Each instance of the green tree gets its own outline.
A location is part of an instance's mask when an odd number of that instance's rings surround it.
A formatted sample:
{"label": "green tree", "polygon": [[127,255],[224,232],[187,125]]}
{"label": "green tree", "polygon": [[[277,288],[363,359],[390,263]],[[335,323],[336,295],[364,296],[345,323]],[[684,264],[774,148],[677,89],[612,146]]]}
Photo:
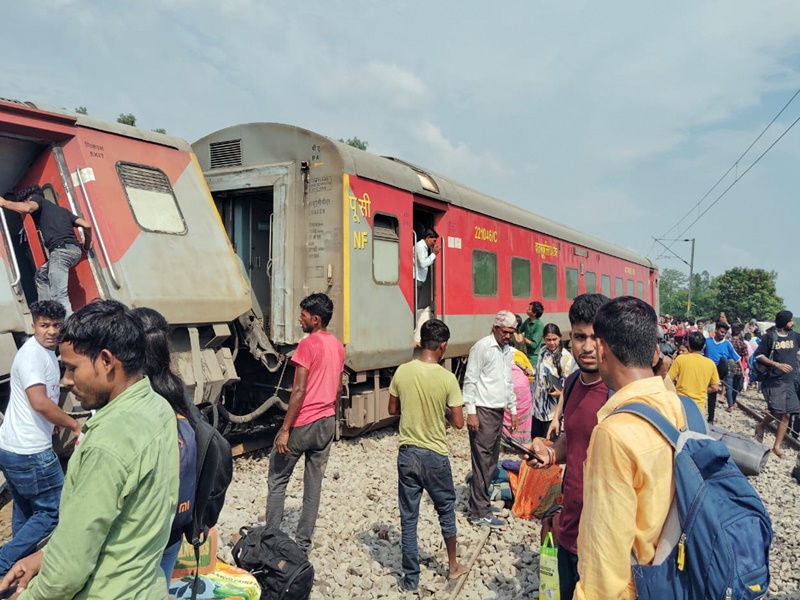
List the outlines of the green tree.
{"label": "green tree", "polygon": [[136,125],[136,116],[131,113],[127,114],[120,114],[116,121],[119,123],[134,126]]}
{"label": "green tree", "polygon": [[715,279],[705,270],[701,272],[693,274],[692,281],[692,306],[690,312],[691,315],[702,318],[716,318],[720,311],[717,300],[717,291],[714,285]]}
{"label": "green tree", "polygon": [[346,140],[340,138],[338,141],[346,144],[355,148],[366,151],[369,144],[366,140],[362,140],[357,137],[353,137]]}
{"label": "green tree", "polygon": [[78,114],[85,115],[89,115],[88,110],[87,108],[83,106],[78,106],[80,107],[76,107],[74,112]]}
{"label": "green tree", "polygon": [[682,315],[686,313],[687,297],[687,291],[688,278],[686,274],[676,269],[666,269],[660,273],[659,286],[659,292],[660,310],[662,314]]}
{"label": "green tree", "polygon": [[713,281],[716,296],[715,301],[718,310],[725,312],[729,321],[738,319],[745,322],[751,318],[762,320],[774,319],[776,313],[784,309],[783,299],[777,295],[776,288],[777,273],[773,271],[769,272],[767,270],[736,267],[727,271]]}
{"label": "green tree", "polygon": [[162,128],[157,128],[152,130],[154,132],[162,134],[166,134],[167,133],[166,129]]}

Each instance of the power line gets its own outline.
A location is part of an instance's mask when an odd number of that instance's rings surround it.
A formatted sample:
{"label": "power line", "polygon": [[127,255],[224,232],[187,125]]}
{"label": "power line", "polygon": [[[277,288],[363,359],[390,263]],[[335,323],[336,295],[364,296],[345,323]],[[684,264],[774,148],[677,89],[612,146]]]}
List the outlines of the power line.
{"label": "power line", "polygon": [[[674,230],[701,205],[704,200],[713,192],[731,171],[737,168],[739,163],[762,137],[766,132],[784,112],[800,93],[799,88],[790,99],[740,156],[719,179],[700,199],[696,204],[669,229],[660,236],[662,239]],[[733,186],[730,186],[724,193],[713,202],[712,206]],[[744,175],[747,171],[745,171],[741,176],[737,176],[734,183]],[[699,218],[699,217],[689,226],[690,228]],[[788,130],[777,139],[782,138]],[[757,163],[754,162],[747,170]],[[706,213],[707,209],[700,215],[701,216]],[[762,154],[756,162],[764,155]],[[653,245],[648,253],[652,251]],[[677,237],[682,237],[683,233],[682,234]],[[794,123],[789,128],[793,127]],[[684,233],[689,229],[687,228]]]}
{"label": "power line", "polygon": [[678,237],[681,237],[711,209],[715,205],[724,197],[731,188],[755,166],[800,120],[799,116],[748,168],[739,175],[734,180],[718,197],[681,232]]}

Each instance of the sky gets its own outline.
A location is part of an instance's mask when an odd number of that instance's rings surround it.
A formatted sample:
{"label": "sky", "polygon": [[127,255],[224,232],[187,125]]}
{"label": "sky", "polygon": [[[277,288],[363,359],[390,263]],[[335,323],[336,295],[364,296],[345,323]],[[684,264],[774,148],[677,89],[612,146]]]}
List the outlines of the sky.
{"label": "sky", "polygon": [[[695,271],[718,275],[735,266],[776,270],[778,292],[790,310],[800,313],[800,280],[795,269],[800,211],[800,124],[790,131],[712,207],[711,203],[800,116],[800,96],[793,102],[711,194],[699,202],[800,88],[800,3],[793,0],[676,0],[671,3],[513,0],[495,5],[471,0],[424,2],[212,0],[115,1],[40,0],[9,3],[3,8],[4,34],[0,39],[0,96],[71,109],[84,105],[92,116],[113,120],[121,113],[134,113],[141,128],[162,128],[191,142],[226,126],[268,120],[300,126],[336,138],[360,137],[374,153],[398,157],[651,258],[662,268],[689,269],[652,239],[696,238]],[[690,243],[664,242],[688,263]]]}

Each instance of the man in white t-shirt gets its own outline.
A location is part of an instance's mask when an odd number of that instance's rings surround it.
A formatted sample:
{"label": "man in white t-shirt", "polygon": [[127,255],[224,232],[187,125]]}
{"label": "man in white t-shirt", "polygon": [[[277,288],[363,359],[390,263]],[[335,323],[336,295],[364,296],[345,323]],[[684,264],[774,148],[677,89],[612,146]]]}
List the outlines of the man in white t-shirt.
{"label": "man in white t-shirt", "polygon": [[30,307],[33,321],[33,336],[19,349],[11,369],[10,398],[3,422],[0,426],[0,469],[5,476],[13,501],[12,524],[12,540],[0,547],[0,576],[6,573],[16,561],[32,553],[39,542],[56,528],[61,491],[64,481],[60,463],[52,448],[54,426],[69,428],[78,436],[81,431],[80,425],[59,407],[60,385],[60,372],[55,352],[66,310],[59,302],[48,300],[33,303]]}

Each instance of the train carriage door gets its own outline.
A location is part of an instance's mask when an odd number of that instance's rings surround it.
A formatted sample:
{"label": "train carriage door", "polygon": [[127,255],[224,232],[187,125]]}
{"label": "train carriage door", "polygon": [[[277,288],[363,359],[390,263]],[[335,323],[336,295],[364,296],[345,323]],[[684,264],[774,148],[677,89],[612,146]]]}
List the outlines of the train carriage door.
{"label": "train carriage door", "polygon": [[[415,294],[414,313],[415,339],[423,322],[433,318],[443,319],[445,311],[443,282],[444,266],[444,240],[437,228],[442,221],[445,213],[432,207],[415,202],[413,212],[414,234],[413,238],[414,246],[412,250],[414,257],[411,274],[414,285],[413,289]],[[426,232],[434,230],[439,236],[433,245],[442,248],[427,268],[427,272],[424,280],[420,281],[421,276],[426,267],[418,264],[420,258],[435,256],[431,247],[423,248],[421,242],[425,240]]]}
{"label": "train carriage door", "polygon": [[[56,143],[42,148],[41,153],[15,187],[18,191],[35,184],[41,187],[45,200],[85,219],[91,221],[78,204],[74,187],[60,144]],[[36,301],[36,289],[33,279],[35,270],[42,266],[49,258],[43,239],[32,218],[26,217],[21,222],[20,240],[27,240],[27,244],[18,246],[23,288],[28,302]],[[68,294],[73,310],[84,305],[94,298],[107,296],[107,290],[98,277],[98,267],[94,258],[94,250],[87,254],[83,253],[77,265],[69,270]],[[83,230],[76,229],[77,242],[83,243]],[[99,236],[95,231],[95,246]]]}

